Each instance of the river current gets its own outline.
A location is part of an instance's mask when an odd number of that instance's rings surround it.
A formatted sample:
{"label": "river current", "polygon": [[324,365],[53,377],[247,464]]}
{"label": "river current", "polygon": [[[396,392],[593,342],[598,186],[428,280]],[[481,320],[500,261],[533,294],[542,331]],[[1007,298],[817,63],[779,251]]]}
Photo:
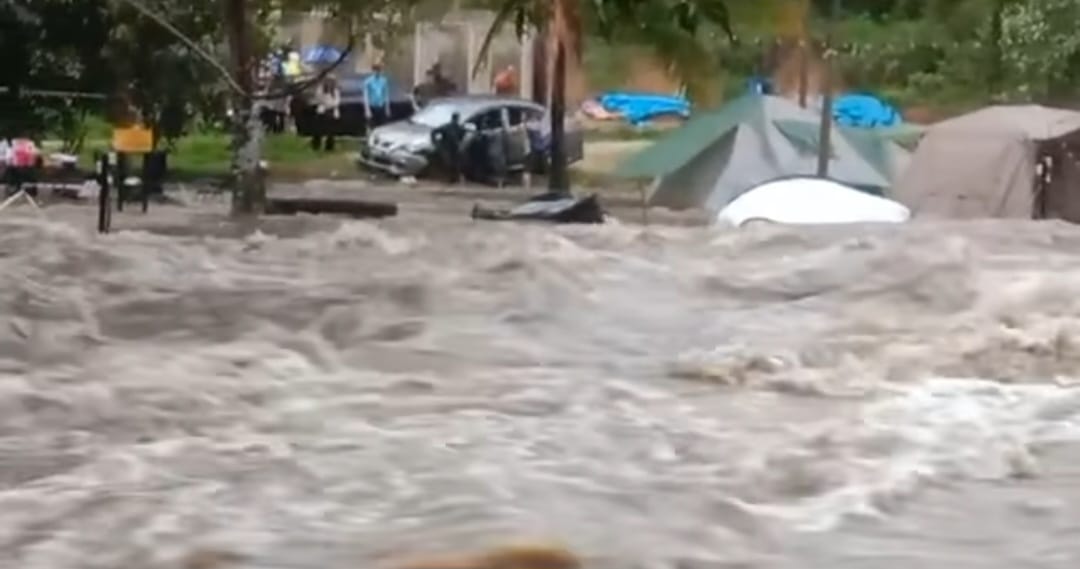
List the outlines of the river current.
{"label": "river current", "polygon": [[432,216],[379,222],[290,220],[249,233],[122,231],[101,238],[82,225],[6,212],[0,229],[0,567],[16,569],[174,569],[195,550],[229,551],[240,568],[331,569],[375,567],[412,554],[455,552],[532,539],[561,541],[597,568],[1075,569],[1080,563],[1080,349],[1080,228],[1049,222],[914,223],[895,227],[717,229],[631,226],[569,227],[475,223]]}

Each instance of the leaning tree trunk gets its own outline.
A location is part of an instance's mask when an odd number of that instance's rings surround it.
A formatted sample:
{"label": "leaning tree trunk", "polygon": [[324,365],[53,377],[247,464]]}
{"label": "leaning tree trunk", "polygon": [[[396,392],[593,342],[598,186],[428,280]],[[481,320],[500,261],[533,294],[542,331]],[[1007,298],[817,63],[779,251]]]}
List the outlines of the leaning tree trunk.
{"label": "leaning tree trunk", "polygon": [[245,0],[225,0],[225,21],[231,58],[232,72],[236,81],[242,92],[233,94],[233,142],[232,146],[233,202],[233,213],[239,215],[252,215],[260,213],[265,206],[266,194],[264,182],[260,170],[262,126],[254,107],[254,63],[252,55],[251,25]]}

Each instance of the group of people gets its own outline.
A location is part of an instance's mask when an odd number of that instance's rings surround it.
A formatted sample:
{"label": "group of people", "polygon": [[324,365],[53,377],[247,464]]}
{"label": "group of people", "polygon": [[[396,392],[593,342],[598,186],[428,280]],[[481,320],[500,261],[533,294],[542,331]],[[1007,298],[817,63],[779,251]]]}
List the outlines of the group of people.
{"label": "group of people", "polygon": [[[342,130],[342,91],[338,80],[331,74],[323,78],[310,94],[311,116],[311,148],[320,152],[333,152],[336,148],[336,139]],[[376,62],[362,80],[361,91],[365,127],[369,131],[393,119],[391,79],[385,74],[382,63]],[[445,74],[440,62],[436,62],[426,71],[424,80],[414,88],[411,94],[414,112],[436,99],[460,94],[459,86]],[[279,51],[274,58],[276,65],[272,70],[271,82],[272,90],[283,90],[300,79],[305,72],[299,54],[290,46]],[[271,132],[284,132],[288,115],[300,112],[292,102],[286,100],[271,107],[265,122]],[[495,75],[492,86],[495,93],[507,95],[516,94],[518,88],[517,71],[511,64]],[[459,117],[437,134],[445,148],[460,148],[465,132]],[[461,151],[446,150],[443,159],[460,162]]]}
{"label": "group of people", "polygon": [[[328,75],[321,82],[313,94],[313,105],[315,122],[311,144],[314,150],[332,152],[336,145],[336,137],[341,117],[341,89],[337,81],[332,75]],[[381,63],[376,62],[372,67],[371,72],[364,77],[362,84],[362,95],[365,123],[368,130],[384,124],[392,118],[391,103],[390,81],[384,72]]]}
{"label": "group of people", "polygon": [[[326,76],[313,93],[313,102],[315,122],[311,147],[317,151],[333,151],[336,145],[335,140],[341,116],[341,91],[337,80],[332,76]],[[362,95],[365,124],[368,130],[384,124],[392,119],[391,83],[380,62],[376,62],[362,81]],[[426,72],[426,80],[413,90],[413,103],[416,108],[423,107],[433,99],[452,95],[457,92],[457,86],[443,74],[440,63],[436,63]]]}
{"label": "group of people", "polygon": [[259,81],[270,93],[283,93],[280,97],[259,101],[259,113],[264,125],[269,132],[278,134],[286,131],[291,113],[292,97],[285,93],[290,85],[299,80],[305,72],[300,54],[290,43],[274,51],[259,69]]}
{"label": "group of people", "polygon": [[543,148],[538,130],[528,125],[512,128],[493,128],[467,129],[458,113],[452,113],[450,122],[433,130],[430,138],[435,152],[434,170],[443,174],[447,183],[455,184],[469,180],[501,186],[509,180],[512,171],[532,171]]}

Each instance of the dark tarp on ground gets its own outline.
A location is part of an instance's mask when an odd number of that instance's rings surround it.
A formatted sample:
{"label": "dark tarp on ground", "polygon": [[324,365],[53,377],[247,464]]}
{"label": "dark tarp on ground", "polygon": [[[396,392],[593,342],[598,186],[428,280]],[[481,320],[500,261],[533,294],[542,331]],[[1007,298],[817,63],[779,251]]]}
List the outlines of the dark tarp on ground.
{"label": "dark tarp on ground", "polygon": [[[1051,217],[1080,222],[1080,169],[1074,155],[1080,155],[1080,113],[1034,105],[1009,105],[989,107],[936,124],[928,129],[904,175],[899,179],[893,196],[913,210],[914,215],[955,218],[1008,217],[1013,218]],[[1045,157],[1053,158],[1052,178],[1048,184],[1040,183],[1037,165]]]}
{"label": "dark tarp on ground", "polygon": [[[718,111],[701,114],[664,138],[622,163],[615,174],[627,178],[652,178],[656,180],[649,198],[650,205],[679,209],[704,207],[717,212],[748,189],[769,180],[786,176],[815,174],[817,169],[817,150],[819,146],[819,114],[784,98],[751,94],[733,101]],[[831,142],[829,176],[840,182],[860,188],[887,188],[906,156],[904,149],[886,137],[874,135],[853,136],[848,130],[836,128]]]}
{"label": "dark tarp on ground", "polygon": [[558,194],[541,194],[512,209],[500,210],[485,208],[479,205],[474,206],[472,213],[473,219],[504,221],[514,220],[523,221],[543,221],[555,223],[599,224],[604,223],[604,211],[596,195],[592,194],[584,197],[565,196]]}

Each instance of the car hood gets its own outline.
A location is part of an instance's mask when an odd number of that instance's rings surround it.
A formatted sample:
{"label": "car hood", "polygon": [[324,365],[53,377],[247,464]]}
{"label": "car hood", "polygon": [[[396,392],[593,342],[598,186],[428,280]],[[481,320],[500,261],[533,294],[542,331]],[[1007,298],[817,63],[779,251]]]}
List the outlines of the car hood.
{"label": "car hood", "polygon": [[395,148],[412,145],[418,142],[430,142],[432,128],[408,121],[401,121],[379,127],[373,130],[368,144],[380,147]]}

